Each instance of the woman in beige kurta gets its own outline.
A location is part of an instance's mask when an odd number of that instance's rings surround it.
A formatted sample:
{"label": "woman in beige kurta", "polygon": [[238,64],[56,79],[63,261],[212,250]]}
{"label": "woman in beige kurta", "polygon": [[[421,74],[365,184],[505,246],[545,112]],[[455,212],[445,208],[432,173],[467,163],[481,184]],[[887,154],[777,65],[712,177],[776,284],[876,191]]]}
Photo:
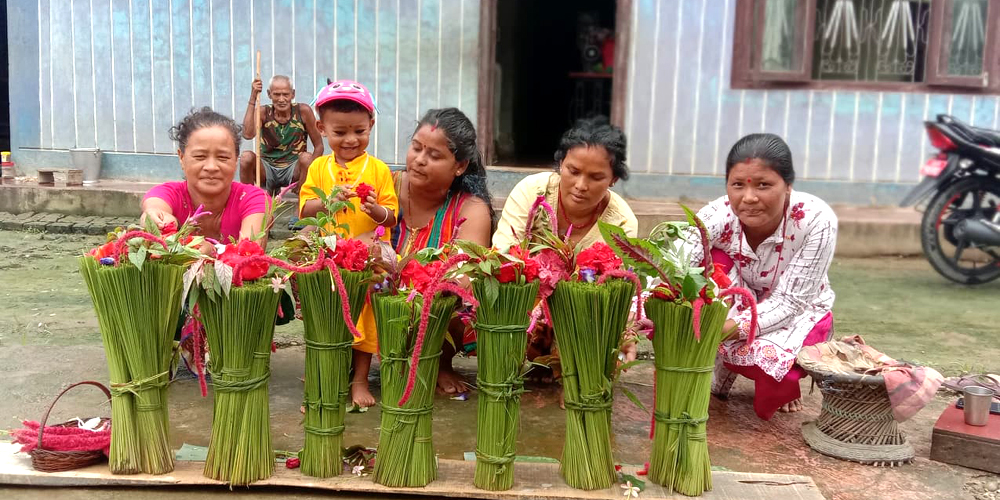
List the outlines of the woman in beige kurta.
{"label": "woman in beige kurta", "polygon": [[[535,224],[548,223],[548,229],[564,237],[568,232],[576,254],[603,240],[597,222],[599,221],[621,227],[630,237],[637,237],[638,221],[625,200],[609,189],[618,182],[627,180],[629,173],[626,163],[626,139],[623,131],[609,123],[605,117],[579,121],[563,135],[555,155],[558,170],[530,175],[521,180],[506,199],[502,214],[492,240],[494,247],[504,251],[519,242],[523,237],[531,207],[539,196],[543,196],[556,213],[556,221],[551,221],[543,210],[536,214]],[[558,376],[558,354],[553,349],[551,326],[540,323],[529,335],[528,359],[551,366]]]}

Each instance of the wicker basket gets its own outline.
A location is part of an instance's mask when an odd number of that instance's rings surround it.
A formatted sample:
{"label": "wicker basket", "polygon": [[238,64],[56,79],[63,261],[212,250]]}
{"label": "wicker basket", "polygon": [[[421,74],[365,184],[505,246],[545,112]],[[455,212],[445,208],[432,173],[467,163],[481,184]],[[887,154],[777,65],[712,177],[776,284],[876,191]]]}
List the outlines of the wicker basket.
{"label": "wicker basket", "polygon": [[[104,459],[103,450],[83,451],[55,451],[42,449],[42,440],[48,417],[57,401],[69,390],[81,385],[92,385],[100,388],[110,403],[111,395],[109,389],[99,382],[91,381],[83,381],[71,385],[62,391],[55,399],[46,411],[39,426],[37,447],[28,454],[31,456],[33,468],[38,471],[45,472],[59,472],[77,469],[98,463]],[[54,425],[53,427],[67,427],[77,425],[76,420]],[[110,418],[101,418],[101,424],[110,423]]]}
{"label": "wicker basket", "polygon": [[882,375],[870,375],[835,373],[806,369],[820,388],[823,398],[822,407],[818,420],[802,424],[803,439],[815,450],[829,456],[871,465],[895,466],[912,461],[915,453],[894,418]]}

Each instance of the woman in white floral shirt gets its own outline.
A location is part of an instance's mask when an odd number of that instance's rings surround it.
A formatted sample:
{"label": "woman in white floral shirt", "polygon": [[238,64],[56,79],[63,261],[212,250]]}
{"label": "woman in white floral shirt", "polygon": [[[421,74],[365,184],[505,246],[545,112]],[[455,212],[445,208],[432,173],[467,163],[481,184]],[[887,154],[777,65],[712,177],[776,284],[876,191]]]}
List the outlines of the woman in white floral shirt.
{"label": "woman in white floral shirt", "polygon": [[[754,344],[746,344],[750,323],[750,310],[738,304],[731,312],[725,328],[734,332],[719,348],[713,393],[725,399],[737,373],[755,380],[754,410],[766,421],[777,411],[797,411],[801,409],[799,379],[806,373],[793,363],[802,346],[825,341],[832,335],[834,293],[830,286],[827,273],[834,254],[838,221],[831,208],[819,198],[791,189],[795,178],[790,149],[781,138],[772,134],[751,134],[739,140],[730,151],[726,164],[727,194],[704,207],[698,214],[705,223],[711,236],[713,261],[723,265],[734,285],[746,288],[756,295],[759,323]],[[700,244],[692,246],[692,261],[700,261],[702,252]]]}

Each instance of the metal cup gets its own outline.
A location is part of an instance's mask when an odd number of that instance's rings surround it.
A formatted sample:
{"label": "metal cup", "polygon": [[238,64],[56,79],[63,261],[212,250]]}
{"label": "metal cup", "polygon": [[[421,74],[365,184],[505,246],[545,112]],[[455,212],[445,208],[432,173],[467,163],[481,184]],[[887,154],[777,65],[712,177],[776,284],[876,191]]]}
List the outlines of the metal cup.
{"label": "metal cup", "polygon": [[994,391],[988,388],[979,386],[969,386],[964,388],[964,418],[966,424],[974,426],[986,426],[988,421],[991,403],[994,396]]}

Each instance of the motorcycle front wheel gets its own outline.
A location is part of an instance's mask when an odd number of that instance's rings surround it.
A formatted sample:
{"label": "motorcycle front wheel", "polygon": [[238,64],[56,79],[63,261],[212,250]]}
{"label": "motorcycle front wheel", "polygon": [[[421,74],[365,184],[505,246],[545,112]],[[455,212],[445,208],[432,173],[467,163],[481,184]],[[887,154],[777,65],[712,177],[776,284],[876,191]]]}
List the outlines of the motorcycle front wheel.
{"label": "motorcycle front wheel", "polygon": [[962,180],[948,187],[934,196],[923,215],[921,227],[921,237],[923,250],[933,268],[944,277],[958,283],[971,285],[987,283],[1000,277],[1000,255],[997,247],[985,246],[957,238],[954,232],[957,222],[968,218],[992,220],[1000,201],[1000,182],[990,178],[977,177]]}

